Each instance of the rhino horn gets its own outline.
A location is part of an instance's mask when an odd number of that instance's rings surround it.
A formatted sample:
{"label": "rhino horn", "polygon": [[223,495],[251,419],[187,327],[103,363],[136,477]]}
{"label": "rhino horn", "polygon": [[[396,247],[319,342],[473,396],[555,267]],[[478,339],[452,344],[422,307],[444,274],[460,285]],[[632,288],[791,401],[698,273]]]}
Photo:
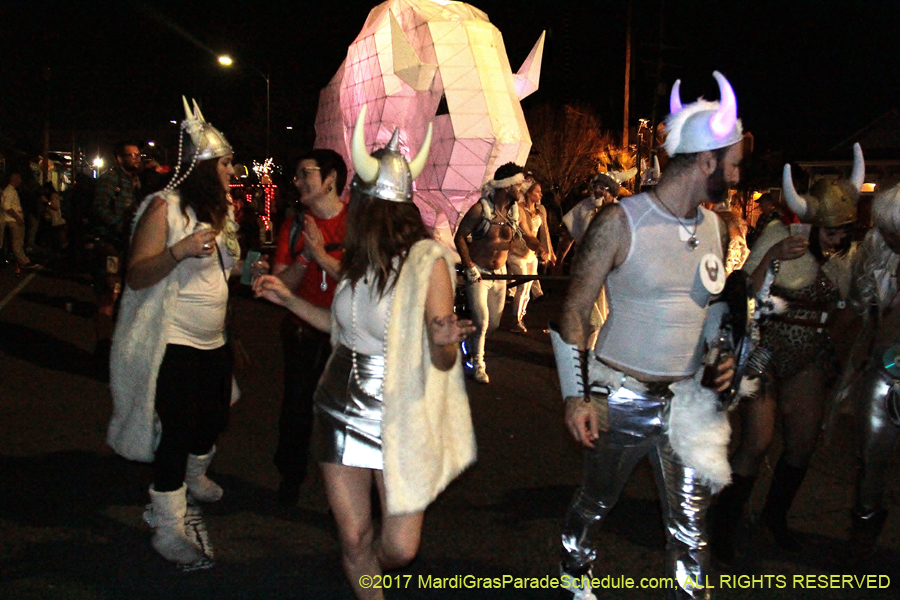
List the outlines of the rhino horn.
{"label": "rhino horn", "polygon": [[546,31],[543,31],[540,36],[537,42],[514,77],[515,86],[518,98],[521,100],[528,96],[537,90],[539,86],[540,74]]}
{"label": "rhino horn", "polygon": [[399,23],[391,11],[390,20],[394,74],[406,83],[416,91],[426,91],[430,89],[437,69],[437,65],[425,63],[421,61]]}

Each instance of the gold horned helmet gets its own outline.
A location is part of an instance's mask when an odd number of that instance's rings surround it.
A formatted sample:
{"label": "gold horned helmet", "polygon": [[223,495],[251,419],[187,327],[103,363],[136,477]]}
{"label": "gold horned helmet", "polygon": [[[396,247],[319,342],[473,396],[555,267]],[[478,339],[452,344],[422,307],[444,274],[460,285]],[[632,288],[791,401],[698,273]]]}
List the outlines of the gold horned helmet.
{"label": "gold horned helmet", "polygon": [[854,163],[850,180],[830,181],[822,178],[811,186],[808,194],[802,196],[797,193],[793,184],[790,165],[785,164],[783,174],[783,187],[785,199],[789,207],[799,218],[802,222],[828,228],[846,225],[856,221],[859,196],[865,176],[865,165],[861,148],[858,143],[853,145]]}

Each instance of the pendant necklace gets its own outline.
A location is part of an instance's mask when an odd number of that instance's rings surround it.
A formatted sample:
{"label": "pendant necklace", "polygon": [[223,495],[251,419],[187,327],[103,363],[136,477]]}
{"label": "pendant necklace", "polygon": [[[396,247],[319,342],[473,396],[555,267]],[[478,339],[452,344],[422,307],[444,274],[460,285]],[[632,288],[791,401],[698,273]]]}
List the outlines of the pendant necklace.
{"label": "pendant necklace", "polygon": [[699,208],[696,209],[697,211],[694,221],[692,232],[683,221],[664,203],[655,191],[651,192],[656,199],[665,209],[670,215],[674,217],[689,236],[687,243],[688,249],[691,251],[695,250],[700,244],[699,240],[696,235],[699,224],[699,219],[700,215]]}

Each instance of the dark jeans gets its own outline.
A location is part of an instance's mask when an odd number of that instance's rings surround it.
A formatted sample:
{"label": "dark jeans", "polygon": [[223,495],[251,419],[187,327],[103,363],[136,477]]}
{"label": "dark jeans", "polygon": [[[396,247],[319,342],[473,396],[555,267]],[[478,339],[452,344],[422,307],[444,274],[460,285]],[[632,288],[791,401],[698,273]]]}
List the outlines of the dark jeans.
{"label": "dark jeans", "polygon": [[306,476],[310,442],[313,426],[313,396],[332,349],[329,334],[307,327],[298,328],[289,315],[282,321],[281,330],[284,358],[284,391],[279,424],[279,440],[274,462],[283,479],[301,482]]}
{"label": "dark jeans", "polygon": [[203,455],[211,450],[217,438],[227,426],[230,408],[232,368],[231,353],[228,345],[212,350],[201,350],[188,346],[168,344],[158,373],[155,406],[162,428],[161,439],[154,458],[154,489],[165,492],[178,490],[184,482],[188,454]]}

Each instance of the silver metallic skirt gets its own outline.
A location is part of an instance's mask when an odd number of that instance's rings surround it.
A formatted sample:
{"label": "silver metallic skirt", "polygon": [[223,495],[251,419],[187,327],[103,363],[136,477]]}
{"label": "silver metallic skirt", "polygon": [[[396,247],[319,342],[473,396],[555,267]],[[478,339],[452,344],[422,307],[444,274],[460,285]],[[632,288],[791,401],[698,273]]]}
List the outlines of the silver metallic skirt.
{"label": "silver metallic skirt", "polygon": [[333,352],[327,363],[314,395],[317,461],[371,469],[383,469],[381,430],[383,402],[382,389],[385,365],[383,356],[372,356],[356,353],[356,366],[354,374],[353,351],[340,344]]}

